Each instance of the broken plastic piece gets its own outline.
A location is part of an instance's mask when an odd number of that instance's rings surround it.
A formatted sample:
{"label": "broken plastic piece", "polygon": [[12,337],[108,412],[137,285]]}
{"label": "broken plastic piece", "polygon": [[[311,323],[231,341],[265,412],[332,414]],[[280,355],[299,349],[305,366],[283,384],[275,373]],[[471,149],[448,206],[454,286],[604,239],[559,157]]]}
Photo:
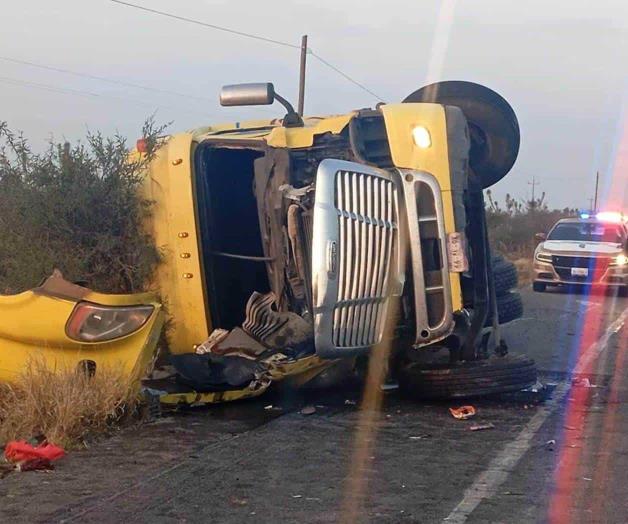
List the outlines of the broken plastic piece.
{"label": "broken plastic piece", "polygon": [[202,354],[214,352],[212,350],[230,334],[228,330],[218,328],[212,331],[210,335],[203,343],[196,347],[195,354]]}
{"label": "broken plastic piece", "polygon": [[474,406],[468,405],[466,406],[462,406],[458,408],[449,408],[451,415],[455,418],[461,420],[465,420],[475,416],[476,410]]}
{"label": "broken plastic piece", "polygon": [[577,377],[572,380],[572,385],[577,387],[594,388],[601,387],[599,386],[591,383],[589,379],[585,377],[584,378],[578,377]]}
{"label": "broken plastic piece", "polygon": [[315,413],[316,413],[316,408],[313,406],[306,406],[299,412],[303,415],[311,415]]}
{"label": "broken plastic piece", "polygon": [[60,447],[47,443],[41,444],[35,447],[25,441],[12,441],[6,444],[4,452],[5,458],[10,462],[19,462],[42,458],[52,461],[62,458],[66,452]]}
{"label": "broken plastic piece", "polygon": [[485,424],[480,424],[474,425],[469,428],[470,431],[478,431],[492,429],[495,427],[492,423],[487,423]]}

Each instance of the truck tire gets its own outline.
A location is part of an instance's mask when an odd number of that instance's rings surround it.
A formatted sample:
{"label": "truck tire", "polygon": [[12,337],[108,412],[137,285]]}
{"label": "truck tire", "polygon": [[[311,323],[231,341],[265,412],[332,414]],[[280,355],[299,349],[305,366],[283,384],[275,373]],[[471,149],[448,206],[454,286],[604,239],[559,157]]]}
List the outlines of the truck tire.
{"label": "truck tire", "polygon": [[416,362],[409,363],[399,369],[397,375],[400,391],[404,394],[415,398],[428,399],[439,399],[473,397],[518,391],[537,383],[537,372],[534,360],[524,355],[507,355],[505,356],[493,356],[484,360],[461,362],[453,365],[448,361],[427,365]]}
{"label": "truck tire", "polygon": [[[499,323],[504,324],[510,322],[523,316],[523,302],[520,294],[516,291],[512,291],[497,297],[497,307],[499,318]],[[489,314],[486,321],[485,326],[489,328],[492,324],[492,315]]]}
{"label": "truck tire", "polygon": [[495,256],[492,263],[493,267],[494,281],[496,294],[499,296],[506,294],[512,289],[517,289],[518,281],[517,269],[513,263],[504,259],[500,256]]}

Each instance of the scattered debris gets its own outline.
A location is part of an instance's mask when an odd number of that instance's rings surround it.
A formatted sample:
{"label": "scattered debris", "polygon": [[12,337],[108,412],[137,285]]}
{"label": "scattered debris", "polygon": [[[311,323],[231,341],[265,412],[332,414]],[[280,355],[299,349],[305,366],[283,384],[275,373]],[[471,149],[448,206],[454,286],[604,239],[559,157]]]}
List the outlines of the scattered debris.
{"label": "scattered debris", "polygon": [[474,406],[468,405],[466,406],[462,406],[458,408],[449,408],[451,415],[455,418],[461,420],[465,420],[475,416],[476,410]]}
{"label": "scattered debris", "polygon": [[494,424],[490,423],[487,423],[483,424],[478,424],[474,425],[469,428],[470,431],[478,431],[492,429],[495,427]]}
{"label": "scattered debris", "polygon": [[313,406],[307,406],[303,408],[302,408],[300,412],[303,415],[311,415],[315,413],[316,413],[316,408]]}
{"label": "scattered debris", "polygon": [[302,495],[298,494],[296,495],[292,495],[292,498],[299,499],[297,498],[302,498]]}
{"label": "scattered debris", "polygon": [[428,438],[431,438],[432,435],[430,434],[425,434],[421,435],[415,436],[410,436],[409,439],[412,440],[420,440]]}
{"label": "scattered debris", "polygon": [[168,365],[164,365],[166,366],[155,367],[152,371],[148,377],[151,380],[161,380],[170,378],[176,375],[176,371],[173,366]]}
{"label": "scattered debris", "polygon": [[583,377],[575,377],[572,381],[572,385],[576,387],[595,388],[601,387],[601,386],[593,384],[590,382],[589,378]]}
{"label": "scattered debris", "polygon": [[35,458],[18,462],[15,469],[22,472],[32,471],[47,470],[54,470],[54,466],[48,458]]}
{"label": "scattered debris", "polygon": [[344,404],[347,405],[356,405],[357,403],[356,401],[347,399],[347,400],[344,401]]}
{"label": "scattered debris", "polygon": [[221,342],[229,335],[229,331],[224,329],[219,328],[214,330],[213,330],[209,337],[201,344],[196,347],[196,353],[199,354],[211,353],[216,346]]}
{"label": "scattered debris", "polygon": [[553,451],[556,444],[556,440],[554,439],[550,439],[552,440],[548,440],[545,444],[546,448],[550,451]]}
{"label": "scattered debris", "polygon": [[248,505],[248,501],[244,499],[236,497],[237,496],[231,496],[229,500],[231,505],[238,506],[244,506]]}
{"label": "scattered debris", "polygon": [[398,383],[394,382],[395,383],[387,383],[380,385],[380,390],[385,392],[388,391],[393,391],[399,389],[399,387]]}
{"label": "scattered debris", "polygon": [[7,444],[4,451],[5,458],[10,462],[16,463],[36,459],[42,458],[52,462],[63,457],[66,453],[62,448],[46,442],[34,446],[22,440],[23,441],[12,441]]}
{"label": "scattered debris", "polygon": [[587,481],[591,481],[594,479],[586,477],[581,477],[583,478],[583,480]]}

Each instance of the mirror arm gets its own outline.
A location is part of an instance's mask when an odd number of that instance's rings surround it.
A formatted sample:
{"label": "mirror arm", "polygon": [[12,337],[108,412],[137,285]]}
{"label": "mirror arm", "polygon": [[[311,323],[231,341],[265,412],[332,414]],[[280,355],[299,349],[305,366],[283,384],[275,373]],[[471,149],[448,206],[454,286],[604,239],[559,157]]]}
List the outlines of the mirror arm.
{"label": "mirror arm", "polygon": [[304,123],[300,115],[296,112],[291,104],[284,98],[275,92],[274,95],[274,99],[280,103],[286,108],[287,112],[283,120],[283,127],[303,127]]}

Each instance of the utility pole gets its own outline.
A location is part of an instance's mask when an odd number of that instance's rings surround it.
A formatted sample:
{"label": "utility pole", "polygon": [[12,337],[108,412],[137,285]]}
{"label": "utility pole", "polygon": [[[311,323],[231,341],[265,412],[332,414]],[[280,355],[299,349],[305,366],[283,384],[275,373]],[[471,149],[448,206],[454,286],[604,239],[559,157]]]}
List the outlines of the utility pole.
{"label": "utility pole", "polygon": [[535,187],[536,185],[540,185],[540,182],[536,182],[535,176],[533,174],[532,182],[527,182],[529,183],[527,184],[532,186],[532,196],[531,201],[533,202],[533,206],[537,205],[536,204],[535,195]]}
{"label": "utility pole", "polygon": [[300,66],[299,90],[298,105],[298,114],[303,117],[304,109],[305,85],[306,69],[307,45],[308,35],[303,35],[301,43]]}
{"label": "utility pole", "polygon": [[596,174],[595,194],[594,198],[594,202],[593,211],[597,214],[598,198],[599,176],[599,171],[597,171]]}

